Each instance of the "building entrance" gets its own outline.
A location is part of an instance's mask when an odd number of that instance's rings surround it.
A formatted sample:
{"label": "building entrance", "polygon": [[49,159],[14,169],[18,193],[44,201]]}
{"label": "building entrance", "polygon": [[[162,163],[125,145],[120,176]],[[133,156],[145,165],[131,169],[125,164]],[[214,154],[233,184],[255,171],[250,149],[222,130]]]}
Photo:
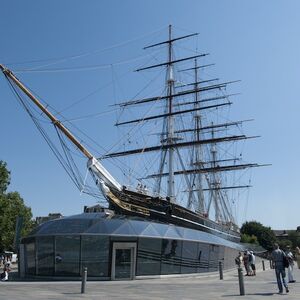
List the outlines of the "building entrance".
{"label": "building entrance", "polygon": [[113,245],[112,257],[112,261],[111,280],[126,280],[135,278],[136,260],[136,243],[128,243],[114,242]]}

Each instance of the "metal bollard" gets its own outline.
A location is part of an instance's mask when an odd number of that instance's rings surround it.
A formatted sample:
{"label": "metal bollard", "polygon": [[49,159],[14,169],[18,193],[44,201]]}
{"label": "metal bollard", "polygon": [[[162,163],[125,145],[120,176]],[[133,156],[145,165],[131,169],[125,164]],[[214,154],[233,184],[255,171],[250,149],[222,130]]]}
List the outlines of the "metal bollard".
{"label": "metal bollard", "polygon": [[245,295],[244,279],[243,274],[243,270],[242,268],[238,268],[238,275],[239,283],[240,295]]}
{"label": "metal bollard", "polygon": [[82,294],[85,293],[86,286],[87,276],[87,267],[84,267],[84,270],[82,276],[81,292]]}
{"label": "metal bollard", "polygon": [[262,261],[262,266],[264,272],[265,270],[265,263],[263,259]]}
{"label": "metal bollard", "polygon": [[223,280],[223,266],[221,261],[219,261],[219,270],[220,280]]}
{"label": "metal bollard", "polygon": [[271,259],[269,260],[270,264],[270,269],[274,268],[273,267],[272,264],[272,260]]}

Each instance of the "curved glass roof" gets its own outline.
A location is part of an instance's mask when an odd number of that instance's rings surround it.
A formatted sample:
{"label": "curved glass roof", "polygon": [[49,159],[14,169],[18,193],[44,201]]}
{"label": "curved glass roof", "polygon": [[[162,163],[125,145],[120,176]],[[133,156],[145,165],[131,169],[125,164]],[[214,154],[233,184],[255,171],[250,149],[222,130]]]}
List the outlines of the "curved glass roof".
{"label": "curved glass roof", "polygon": [[33,237],[49,235],[99,235],[122,236],[132,236],[152,238],[158,238],[184,240],[194,241],[218,245],[221,245],[239,250],[245,250],[243,245],[226,240],[212,234],[196,230],[181,227],[170,224],[159,223],[139,218],[125,216],[113,215],[102,213],[84,213],[46,222],[38,226],[29,236]]}

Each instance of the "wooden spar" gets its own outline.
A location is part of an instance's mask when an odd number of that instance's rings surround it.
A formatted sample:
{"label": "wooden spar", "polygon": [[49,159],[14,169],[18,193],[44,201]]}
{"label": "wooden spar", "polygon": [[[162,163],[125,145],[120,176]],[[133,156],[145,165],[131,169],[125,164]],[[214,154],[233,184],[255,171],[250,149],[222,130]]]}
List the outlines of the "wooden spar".
{"label": "wooden spar", "polygon": [[219,78],[213,78],[215,79],[204,80],[191,83],[184,84],[176,86],[174,87],[176,88],[180,88],[188,86],[194,86],[200,84],[207,83],[219,80]]}
{"label": "wooden spar", "polygon": [[208,67],[216,65],[214,64],[205,64],[207,65],[202,65],[195,67],[184,69],[178,70],[178,72],[182,72],[191,70],[195,70]]}
{"label": "wooden spar", "polygon": [[[212,90],[219,89],[227,87],[228,84],[239,82],[239,80],[235,80],[237,81],[232,81],[206,86],[195,89],[191,89],[182,91],[175,94],[172,94],[172,97],[178,97],[199,92],[202,92]],[[156,101],[165,99],[169,99],[171,97],[168,95],[164,96],[159,96],[141,99],[136,100],[132,100],[125,102],[118,103],[113,106],[115,106],[126,107],[124,106],[134,105]]]}
{"label": "wooden spar", "polygon": [[175,41],[176,41],[190,37],[198,35],[198,33],[193,33],[195,34],[190,34],[188,35],[175,38],[167,40],[167,41],[160,42],[155,44],[144,47],[143,49],[146,49],[154,47],[165,44],[169,44]]}
{"label": "wooden spar", "polygon": [[199,57],[203,57],[209,55],[208,53],[204,53],[206,54],[201,54],[194,56],[184,58],[176,60],[170,61],[163,63],[158,64],[146,67],[135,70],[137,72],[150,69],[155,68],[162,66],[169,66],[169,65],[184,61],[194,59]]}
{"label": "wooden spar", "polygon": [[[236,126],[240,125],[244,122],[253,121],[253,119],[248,119],[250,120],[244,120],[240,121],[232,122],[221,124],[212,125],[208,126],[204,126],[198,129],[202,131],[207,130],[218,128],[226,128],[232,126]],[[186,129],[175,131],[175,133],[182,133],[189,132],[193,132],[195,131],[194,127],[193,129]]]}
{"label": "wooden spar", "polygon": [[120,122],[115,124],[116,126],[139,122],[144,121],[152,120],[154,119],[168,117],[181,114],[190,113],[190,112],[214,108],[227,105],[231,105],[233,103],[231,102],[225,102],[227,103],[217,104],[213,105],[204,107],[196,108],[185,110],[172,112],[164,114],[151,116],[142,118],[143,119],[137,119],[128,121]]}
{"label": "wooden spar", "polygon": [[201,100],[195,101],[191,101],[179,103],[173,106],[182,106],[186,105],[197,104],[207,102],[213,101],[217,100],[226,99],[233,96],[239,95],[239,93],[235,93],[233,94],[228,94],[221,96],[206,98],[205,98]]}
{"label": "wooden spar", "polygon": [[[230,171],[242,170],[254,167],[270,166],[269,165],[249,164],[241,164],[239,165],[217,166],[216,167],[197,169],[179,170],[174,172],[174,175],[190,174],[205,173],[225,172]],[[155,178],[161,176],[168,176],[168,173],[163,173],[161,174],[153,174],[149,175],[144,178],[140,178],[142,179],[146,179]]]}
{"label": "wooden spar", "polygon": [[116,152],[107,154],[102,157],[103,158],[110,158],[129,155],[137,154],[155,151],[166,150],[172,147],[174,148],[178,147],[187,147],[195,145],[202,145],[215,143],[228,142],[256,138],[259,136],[250,136],[248,137],[244,135],[239,135],[241,136],[229,136],[218,138],[213,138],[204,140],[183,142],[179,143],[165,144],[162,145],[149,147],[130,150],[122,152]]}
{"label": "wooden spar", "polygon": [[50,119],[53,124],[59,128],[76,147],[89,159],[93,159],[93,155],[75,138],[72,134],[54,115],[48,111],[44,105],[26,88],[13,73],[13,72],[6,68],[2,65],[0,63],[0,68],[4,75],[10,79],[24,92],[41,111]]}

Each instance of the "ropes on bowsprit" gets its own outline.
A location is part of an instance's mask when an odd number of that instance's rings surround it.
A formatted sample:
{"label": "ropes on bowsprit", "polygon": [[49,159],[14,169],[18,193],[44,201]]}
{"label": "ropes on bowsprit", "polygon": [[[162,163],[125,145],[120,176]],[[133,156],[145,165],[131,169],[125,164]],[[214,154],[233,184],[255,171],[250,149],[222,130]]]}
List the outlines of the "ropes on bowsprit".
{"label": "ropes on bowsprit", "polygon": [[83,177],[80,173],[76,164],[72,156],[71,152],[58,128],[53,124],[57,135],[59,139],[62,150],[62,154],[58,149],[40,123],[40,120],[34,115],[34,111],[27,102],[18,91],[13,84],[10,79],[6,77],[7,81],[12,92],[18,102],[22,107],[28,114],[41,134],[44,139],[59,162],[74,184],[81,192],[88,194],[96,198],[102,197],[98,190],[94,189],[88,185],[84,185]]}

